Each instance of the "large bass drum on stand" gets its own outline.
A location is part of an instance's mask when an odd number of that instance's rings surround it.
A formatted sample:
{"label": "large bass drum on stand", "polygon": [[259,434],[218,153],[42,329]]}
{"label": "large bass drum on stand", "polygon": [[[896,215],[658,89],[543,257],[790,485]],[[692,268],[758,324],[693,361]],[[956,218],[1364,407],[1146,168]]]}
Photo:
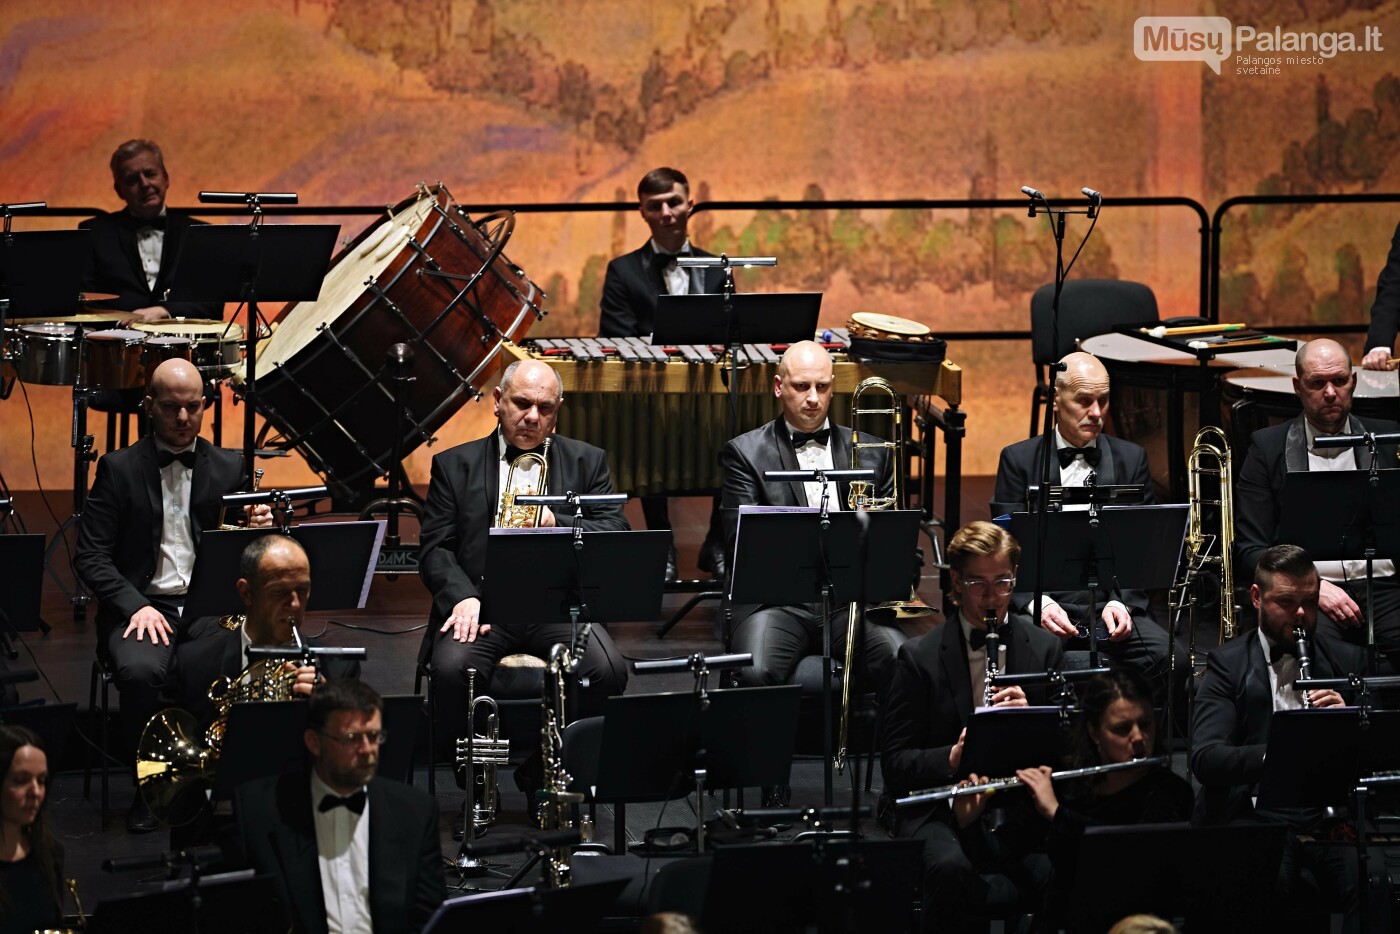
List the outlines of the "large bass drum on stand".
{"label": "large bass drum on stand", "polygon": [[[396,420],[393,385],[385,364],[385,353],[394,343],[408,343],[414,352],[401,452],[404,456],[426,441],[467,401],[474,399],[499,366],[502,339],[519,340],[542,315],[543,293],[502,252],[513,231],[514,214],[496,213],[474,220],[454,202],[444,186],[420,186],[416,194],[391,208],[386,219],[366,230],[334,259],[316,302],[293,303],[285,309],[272,336],[258,345],[257,386],[259,410],[281,435],[271,446],[298,449],[337,492],[348,494],[367,489],[390,470]],[[233,380],[239,385],[244,367],[240,363]]]}

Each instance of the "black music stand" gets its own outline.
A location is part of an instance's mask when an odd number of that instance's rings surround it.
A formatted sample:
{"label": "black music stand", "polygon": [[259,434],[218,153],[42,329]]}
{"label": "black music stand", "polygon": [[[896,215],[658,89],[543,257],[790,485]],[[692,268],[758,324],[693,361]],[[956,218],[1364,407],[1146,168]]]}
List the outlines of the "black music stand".
{"label": "black music stand", "polygon": [[1069,748],[1067,731],[1059,707],[985,708],[975,710],[969,719],[961,764],[955,777],[962,779],[975,772],[985,779],[1011,776],[1019,769],[1047,765],[1053,768],[1062,765]]}
{"label": "black music stand", "polygon": [[1300,807],[1345,806],[1352,796],[1357,784],[1365,739],[1358,709],[1353,707],[1276,711],[1271,718],[1263,773],[1259,781],[1256,807],[1263,812]]}
{"label": "black music stand", "polygon": [[810,338],[816,332],[822,297],[821,292],[799,292],[795,293],[737,293],[732,298],[733,322],[725,315],[724,296],[718,293],[672,295],[658,295],[654,332],[650,342],[654,345],[694,344],[709,345],[757,344],[789,344]]}
{"label": "black music stand", "polygon": [[93,912],[87,927],[88,934],[129,934],[134,931],[162,934],[276,934],[287,931],[287,923],[280,912],[267,910],[277,904],[276,886],[271,876],[256,876],[250,871],[200,877],[194,892],[188,879],[169,884],[160,891],[138,893],[100,901]]}
{"label": "black music stand", "polygon": [[[364,521],[308,523],[292,527],[289,534],[306,549],[312,572],[312,588],[308,606],[309,611],[360,609],[365,605],[385,527],[384,519]],[[235,613],[242,605],[236,589],[239,560],[243,550],[256,537],[280,532],[275,529],[210,530],[201,536],[188,592],[182,614],[186,619]]]}
{"label": "black music stand", "polygon": [[[1068,906],[1067,931],[1104,931],[1128,914],[1149,913],[1170,919],[1185,916],[1188,931],[1245,932],[1281,930],[1259,907],[1274,903],[1287,826],[1268,822],[1242,822],[1218,826],[1192,826],[1184,823],[1088,827],[1081,840]],[[1105,881],[1105,867],[1130,867],[1129,871],[1113,872],[1111,884]]]}
{"label": "black music stand", "polygon": [[[1022,545],[1021,566],[1043,568],[1042,576],[1033,583],[1037,595],[1052,591],[1088,590],[1090,597],[1090,666],[1098,668],[1099,660],[1096,632],[1099,612],[1098,593],[1099,589],[1168,589],[1174,582],[1190,511],[1186,503],[1149,506],[1110,506],[1084,511],[1047,511],[1043,513],[1019,513],[1011,515],[1010,532]],[[1052,546],[1041,552],[1035,536],[1038,517]]]}
{"label": "black music stand", "polygon": [[[620,803],[645,800],[668,800],[695,790],[701,803],[706,790],[783,785],[789,781],[801,694],[798,684],[767,687],[609,697],[606,701],[597,788],[592,789],[594,800]],[[704,851],[704,807],[697,804],[697,847]]]}
{"label": "black music stand", "polygon": [[461,896],[443,902],[422,930],[422,934],[445,934],[462,931],[489,931],[549,934],[569,930],[593,930],[607,914],[627,886],[628,879],[615,879],[602,882],[585,884],[576,883],[561,889],[532,888],[512,889]]}
{"label": "black music stand", "polygon": [[42,595],[45,537],[40,534],[0,534],[0,608],[0,649],[13,659],[14,651],[9,639],[12,632],[41,630],[47,634],[51,628],[40,618]]}
{"label": "black music stand", "polygon": [[241,391],[246,404],[243,452],[249,487],[253,486],[255,461],[256,383],[256,349],[261,301],[313,301],[318,298],[339,233],[339,225],[310,225],[262,226],[259,211],[252,226],[197,225],[185,231],[174,268],[176,274],[168,296],[171,301],[246,303],[248,308],[245,335],[245,381]]}
{"label": "black music stand", "polygon": [[52,775],[62,770],[63,756],[76,714],[76,702],[51,704],[47,703],[28,703],[0,708],[0,724],[24,726],[39,735],[44,744]]}
{"label": "black music stand", "polygon": [[[909,591],[908,556],[915,546],[922,516],[918,510],[890,510],[861,513],[803,507],[740,506],[736,531],[734,558],[730,575],[729,604],[787,605],[821,602],[823,640],[823,722],[824,804],[833,804],[832,716],[831,712],[833,659],[829,623],[831,612],[837,606],[857,602],[869,604],[906,599]],[[862,537],[859,520],[869,520],[869,531]],[[869,551],[862,554],[862,539]],[[853,628],[846,638],[856,637]]]}
{"label": "black music stand", "polygon": [[[1373,598],[1373,562],[1377,559],[1400,557],[1400,469],[1379,469],[1374,451],[1370,470],[1312,472],[1288,471],[1282,491],[1278,540],[1303,547],[1317,560],[1366,560],[1365,594],[1366,642],[1368,674],[1377,671]],[[1327,509],[1316,508],[1318,503],[1327,503]]]}
{"label": "black music stand", "polygon": [[231,706],[221,753],[211,795],[213,800],[229,800],[236,788],[249,781],[286,772],[295,772],[305,768],[307,752],[303,739],[307,704],[302,700],[236,703]]}

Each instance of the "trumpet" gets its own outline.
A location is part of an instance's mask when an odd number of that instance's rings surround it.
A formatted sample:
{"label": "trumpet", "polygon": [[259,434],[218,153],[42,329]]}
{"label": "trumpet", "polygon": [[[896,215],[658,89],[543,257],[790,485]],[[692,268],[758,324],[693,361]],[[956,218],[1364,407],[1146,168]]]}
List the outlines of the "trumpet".
{"label": "trumpet", "polygon": [[[495,699],[486,695],[476,696],[475,680],[478,673],[475,668],[468,668],[468,727],[472,732],[470,739],[464,737],[457,740],[457,766],[465,772],[465,782],[471,782],[475,790],[472,820],[474,833],[483,834],[495,818],[498,810],[497,785],[497,770],[509,762],[509,740],[499,736],[499,709]],[[488,710],[486,735],[476,735],[476,710],[479,704]]]}
{"label": "trumpet", "polygon": [[986,634],[985,649],[986,653],[985,670],[985,676],[982,700],[982,707],[992,707],[996,689],[993,680],[1000,672],[1000,654],[999,635],[996,618],[990,613],[984,617],[984,623]]}
{"label": "trumpet", "polygon": [[[541,494],[547,490],[548,464],[548,453],[552,438],[546,438],[541,452],[524,452],[513,460],[508,471],[506,480],[494,526],[498,528],[533,528],[538,526],[543,506],[522,506],[515,503],[516,496]],[[533,464],[539,464],[538,482],[532,484],[525,480],[524,473]]]}
{"label": "trumpet", "polygon": [[[997,793],[1021,788],[1025,785],[1020,779],[1013,777],[986,780],[975,784],[959,784],[917,791],[896,800],[896,805],[903,806],[939,802],[972,795]],[[1133,769],[1158,767],[1167,764],[1167,756],[1154,756],[1144,758],[1052,772],[1050,777],[1054,782],[1094,776]]]}
{"label": "trumpet", "polygon": [[[1307,651],[1306,630],[1300,626],[1293,629],[1293,635],[1296,641],[1296,646],[1299,664],[1299,670],[1298,679],[1306,681],[1310,679],[1310,669],[1311,661]],[[1302,708],[1309,709],[1313,706],[1309,690],[1300,691]]]}

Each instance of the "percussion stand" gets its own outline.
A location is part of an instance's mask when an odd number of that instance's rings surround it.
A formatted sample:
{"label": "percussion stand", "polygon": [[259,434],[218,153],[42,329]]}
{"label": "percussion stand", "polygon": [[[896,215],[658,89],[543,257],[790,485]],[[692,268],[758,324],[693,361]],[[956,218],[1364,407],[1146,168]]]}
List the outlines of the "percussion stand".
{"label": "percussion stand", "polygon": [[[421,522],[423,516],[422,505],[416,500],[403,494],[407,486],[402,461],[402,447],[406,417],[409,385],[417,379],[409,375],[414,358],[414,350],[408,343],[397,343],[388,348],[386,364],[393,372],[395,407],[395,427],[388,476],[388,496],[370,502],[360,514],[360,520],[366,520],[382,510],[389,517],[385,542],[391,548],[400,548],[399,515],[404,511],[411,513]],[[391,581],[397,575],[389,575]]]}
{"label": "percussion stand", "polygon": [[[76,369],[72,400],[71,443],[74,453],[73,494],[73,512],[57,531],[44,554],[44,567],[57,583],[74,608],[74,621],[83,622],[86,614],[85,607],[92,601],[75,574],[75,582],[72,592],[54,569],[52,563],[60,544],[66,543],[66,534],[70,527],[76,528],[81,521],[85,507],[87,491],[88,465],[97,459],[93,449],[95,440],[93,435],[87,433],[87,413],[90,395],[84,379],[84,361],[85,345],[83,331],[79,326],[74,333]],[[41,628],[47,634],[49,627],[41,622]]]}

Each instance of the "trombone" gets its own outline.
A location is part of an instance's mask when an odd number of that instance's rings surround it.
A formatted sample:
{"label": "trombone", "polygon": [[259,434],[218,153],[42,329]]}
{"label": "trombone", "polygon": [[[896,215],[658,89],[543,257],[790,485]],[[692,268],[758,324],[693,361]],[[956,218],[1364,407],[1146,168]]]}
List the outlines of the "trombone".
{"label": "trombone", "polygon": [[[1188,655],[1192,672],[1196,671],[1196,640],[1195,609],[1198,602],[1195,583],[1203,571],[1214,566],[1218,571],[1219,587],[1219,636],[1222,643],[1236,636],[1238,628],[1238,610],[1235,604],[1233,556],[1235,533],[1232,486],[1232,460],[1230,444],[1224,432],[1216,426],[1204,426],[1197,434],[1188,458],[1189,512],[1182,577],[1174,588],[1173,613],[1189,606],[1191,615]],[[1218,531],[1206,527],[1206,507],[1216,507]],[[1208,499],[1204,481],[1207,476],[1216,478],[1218,490],[1216,498]]]}

